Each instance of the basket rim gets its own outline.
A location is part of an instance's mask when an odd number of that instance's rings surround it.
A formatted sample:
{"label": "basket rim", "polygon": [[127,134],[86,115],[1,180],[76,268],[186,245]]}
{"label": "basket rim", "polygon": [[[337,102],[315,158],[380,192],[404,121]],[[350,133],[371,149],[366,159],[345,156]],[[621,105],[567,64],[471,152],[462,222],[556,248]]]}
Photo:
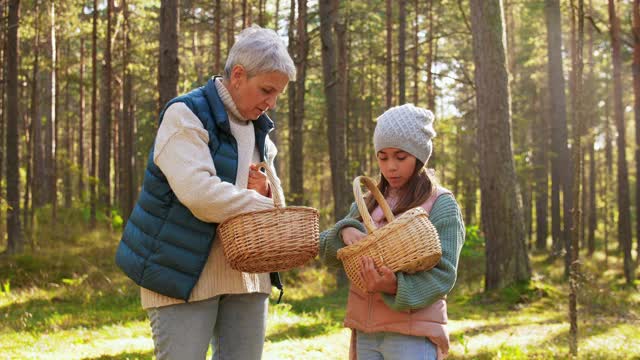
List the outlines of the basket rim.
{"label": "basket rim", "polygon": [[[342,259],[353,255],[353,254],[377,243],[380,237],[389,235],[403,229],[399,228],[390,228],[388,225],[392,223],[388,223],[370,233],[362,240],[356,243],[357,244],[348,245],[338,250],[337,255],[338,259],[342,260]],[[416,207],[405,212],[394,220],[394,222],[398,221],[406,216],[420,216],[425,215],[429,221],[428,215],[424,209],[420,207]],[[373,234],[377,235],[374,240]]]}
{"label": "basket rim", "polygon": [[246,212],[234,215],[226,219],[218,225],[218,229],[223,226],[237,218],[250,215],[256,215],[265,213],[278,212],[285,212],[288,210],[309,211],[319,215],[319,210],[312,207],[302,206],[288,206],[284,207],[276,207],[269,209],[259,210]]}

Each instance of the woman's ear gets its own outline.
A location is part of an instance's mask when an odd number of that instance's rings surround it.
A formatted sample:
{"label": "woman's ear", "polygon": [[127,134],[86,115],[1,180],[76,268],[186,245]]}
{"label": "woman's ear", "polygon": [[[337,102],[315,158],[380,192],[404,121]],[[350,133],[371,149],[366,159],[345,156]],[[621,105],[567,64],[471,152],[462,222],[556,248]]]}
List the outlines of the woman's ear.
{"label": "woman's ear", "polygon": [[243,66],[238,64],[234,65],[231,71],[231,77],[230,81],[232,86],[237,88],[242,78],[246,76],[246,72]]}

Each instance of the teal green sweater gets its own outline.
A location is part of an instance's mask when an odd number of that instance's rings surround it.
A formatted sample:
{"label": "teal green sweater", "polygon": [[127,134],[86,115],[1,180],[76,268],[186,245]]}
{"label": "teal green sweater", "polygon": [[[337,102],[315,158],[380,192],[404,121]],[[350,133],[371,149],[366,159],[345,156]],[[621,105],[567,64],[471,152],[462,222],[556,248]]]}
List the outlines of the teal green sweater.
{"label": "teal green sweater", "polygon": [[[423,308],[431,304],[449,293],[454,286],[457,276],[457,269],[460,252],[465,238],[465,230],[460,208],[452,195],[442,195],[435,202],[429,217],[439,234],[443,253],[440,261],[433,269],[412,274],[397,272],[397,293],[393,295],[382,294],[384,301],[391,308],[398,311]],[[343,228],[351,226],[365,232],[363,224],[356,220],[359,215],[355,203],[353,203],[348,215],[333,226],[320,234],[320,256],[327,265],[337,267],[342,265],[336,256],[339,249],[345,246],[339,233]]]}

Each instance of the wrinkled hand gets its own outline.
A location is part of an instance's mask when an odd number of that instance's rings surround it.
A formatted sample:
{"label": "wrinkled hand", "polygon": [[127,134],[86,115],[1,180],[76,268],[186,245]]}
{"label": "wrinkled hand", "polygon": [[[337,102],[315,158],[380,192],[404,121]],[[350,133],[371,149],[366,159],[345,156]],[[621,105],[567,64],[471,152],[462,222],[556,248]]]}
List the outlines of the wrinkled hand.
{"label": "wrinkled hand", "polygon": [[366,236],[366,234],[353,227],[346,227],[341,230],[340,234],[344,243],[347,245],[351,245],[356,243]]}
{"label": "wrinkled hand", "polygon": [[259,167],[255,164],[251,164],[250,167],[248,180],[247,189],[251,189],[256,191],[262,195],[268,197],[269,195],[269,185],[267,179],[266,174],[260,171]]}
{"label": "wrinkled hand", "polygon": [[379,270],[375,268],[375,264],[372,258],[365,256],[361,257],[361,266],[360,275],[364,282],[367,290],[369,293],[380,292],[394,295],[397,291],[397,279],[393,271],[386,266],[381,266]]}

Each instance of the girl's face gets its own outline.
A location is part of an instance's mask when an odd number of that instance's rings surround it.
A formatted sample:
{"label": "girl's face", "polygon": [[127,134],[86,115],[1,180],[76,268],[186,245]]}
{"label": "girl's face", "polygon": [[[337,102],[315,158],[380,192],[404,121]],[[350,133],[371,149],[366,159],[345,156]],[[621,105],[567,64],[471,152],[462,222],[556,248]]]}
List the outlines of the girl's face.
{"label": "girl's face", "polygon": [[286,74],[277,71],[258,74],[252,77],[248,77],[244,68],[237,64],[232,71],[230,82],[229,91],[233,99],[240,114],[245,118],[251,120],[255,120],[263,113],[270,109],[275,109],[277,98],[284,90],[290,80]]}
{"label": "girl's face", "polygon": [[378,164],[384,177],[388,182],[391,188],[396,190],[402,188],[410,179],[414,172],[417,160],[414,156],[402,150],[395,148],[384,148],[377,153]]}

